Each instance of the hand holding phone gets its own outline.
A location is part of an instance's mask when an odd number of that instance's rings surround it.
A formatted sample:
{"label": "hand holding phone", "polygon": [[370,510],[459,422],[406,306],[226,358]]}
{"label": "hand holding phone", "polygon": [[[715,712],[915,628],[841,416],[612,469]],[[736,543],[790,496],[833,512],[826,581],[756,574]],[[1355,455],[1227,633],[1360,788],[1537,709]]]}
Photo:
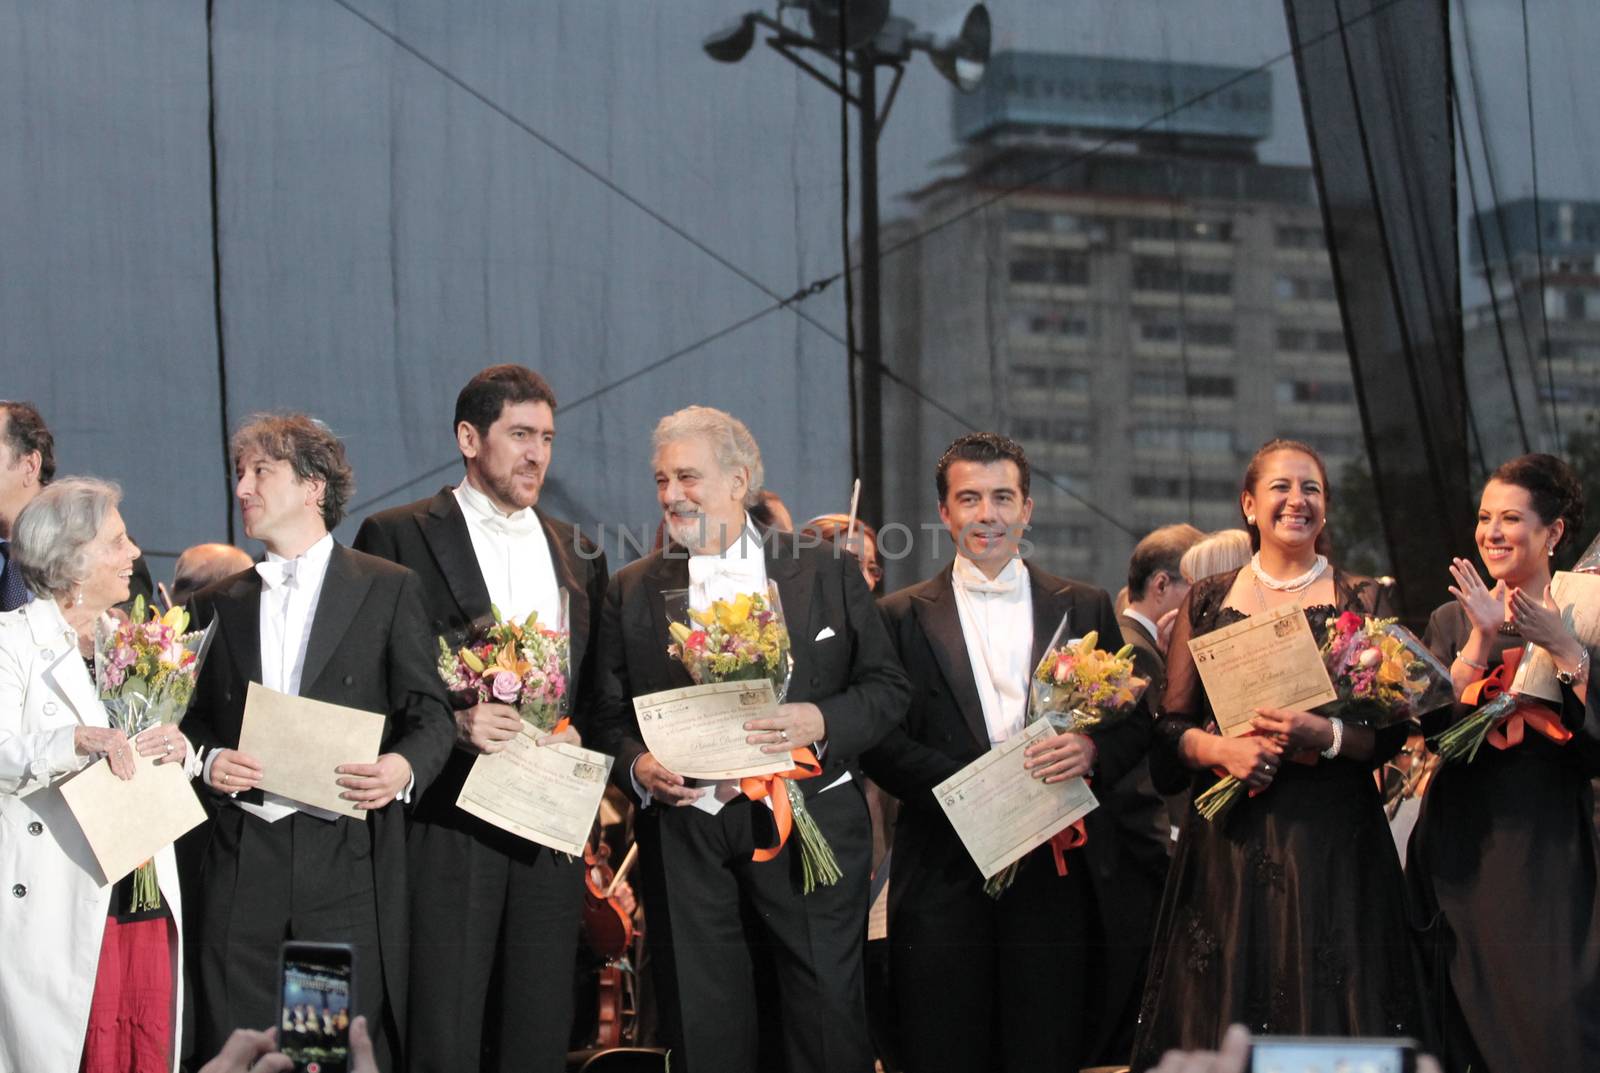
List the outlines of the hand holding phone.
{"label": "hand holding phone", "polygon": [[282,945],[280,960],[280,1022],[277,1027],[280,1052],[291,1060],[294,1073],[350,1073],[350,1026],[354,1011],[354,950],[349,944],[288,941]]}
{"label": "hand holding phone", "polygon": [[1412,1039],[1282,1037],[1255,1037],[1251,1045],[1250,1073],[1417,1073],[1419,1046]]}

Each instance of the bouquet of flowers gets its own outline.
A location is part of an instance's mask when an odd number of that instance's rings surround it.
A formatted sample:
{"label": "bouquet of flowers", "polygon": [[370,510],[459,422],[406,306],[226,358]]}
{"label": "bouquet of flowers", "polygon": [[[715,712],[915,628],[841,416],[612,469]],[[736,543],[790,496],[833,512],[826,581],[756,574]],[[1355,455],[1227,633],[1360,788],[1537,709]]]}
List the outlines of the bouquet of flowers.
{"label": "bouquet of flowers", "polygon": [[740,594],[731,601],[716,600],[707,612],[689,609],[686,592],[669,594],[669,656],[682,662],[696,683],[756,680],[764,678],[773,683],[774,693],[780,704],[785,696],[793,662],[788,635],[775,586],[769,584],[768,594]]}
{"label": "bouquet of flowers", "polygon": [[1346,612],[1327,621],[1328,632],[1322,648],[1325,663],[1339,699],[1322,707],[1326,714],[1376,729],[1415,719],[1453,703],[1454,693],[1449,671],[1415,635],[1394,620]]}
{"label": "bouquet of flowers", "polygon": [[[1413,719],[1453,703],[1454,691],[1449,672],[1416,636],[1395,621],[1348,611],[1325,620],[1326,633],[1320,651],[1338,699],[1319,707],[1319,714],[1376,729]],[[1210,821],[1226,813],[1245,789],[1242,780],[1226,775],[1194,801],[1198,811]]]}
{"label": "bouquet of flowers", "polygon": [[[1134,674],[1133,645],[1126,644],[1114,654],[1097,648],[1098,632],[1092,630],[1081,638],[1058,643],[1068,623],[1065,617],[1031,678],[1028,724],[1046,718],[1059,733],[1086,733],[1112,725],[1133,713],[1149,682]],[[1014,863],[985,882],[985,892],[996,899],[1013,883],[1018,865]],[[1075,825],[1051,840],[1063,839],[1058,851],[1081,843],[1081,826]]]}
{"label": "bouquet of flowers", "polygon": [[1114,654],[1097,648],[1098,633],[1090,630],[1084,637],[1051,647],[1036,668],[1030,683],[1030,706],[1028,723],[1046,717],[1057,731],[1083,733],[1113,724],[1131,713],[1148,685],[1148,681],[1134,675],[1133,644],[1127,644]]}
{"label": "bouquet of flowers", "polygon": [[[164,615],[146,606],[143,596],[136,598],[129,620],[123,622],[104,617],[95,632],[95,684],[113,727],[132,737],[155,725],[180,723],[191,700],[209,631],[187,632],[190,616],[182,606],[171,607]],[[146,861],[135,871],[130,911],[137,912],[159,908],[162,903],[153,861]]]}
{"label": "bouquet of flowers", "polygon": [[[682,663],[695,683],[769,680],[779,703],[784,701],[793,665],[790,642],[776,585],[770,581],[766,593],[742,593],[730,600],[716,600],[705,611],[691,609],[687,590],[666,594],[669,637],[668,655]],[[782,782],[782,792],[799,838],[804,893],[810,893],[819,884],[832,886],[843,876],[830,845],[806,809],[804,797],[795,780],[817,773],[797,768],[775,777]],[[795,749],[792,754],[815,767],[815,760],[806,749]],[[784,807],[773,797],[775,812]]]}
{"label": "bouquet of flowers", "polygon": [[555,732],[570,711],[569,665],[571,640],[565,626],[567,593],[562,592],[562,624],[555,628],[540,622],[535,610],[522,623],[504,621],[499,610],[491,605],[494,622],[479,629],[467,643],[453,650],[444,637],[439,638],[438,671],[449,692],[472,703],[496,702],[515,707],[523,720],[542,732]]}

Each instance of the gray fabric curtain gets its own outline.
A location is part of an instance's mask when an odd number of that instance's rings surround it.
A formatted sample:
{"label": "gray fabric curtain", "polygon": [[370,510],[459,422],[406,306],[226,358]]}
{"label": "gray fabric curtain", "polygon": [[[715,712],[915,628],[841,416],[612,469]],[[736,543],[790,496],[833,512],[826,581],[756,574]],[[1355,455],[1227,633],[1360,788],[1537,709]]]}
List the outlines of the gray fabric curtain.
{"label": "gray fabric curtain", "polygon": [[1350,355],[1400,606],[1408,618],[1417,622],[1446,597],[1444,565],[1452,553],[1471,553],[1469,525],[1475,494],[1469,471],[1466,390],[1462,359],[1449,32],[1443,0],[1337,0],[1285,0],[1306,120]]}

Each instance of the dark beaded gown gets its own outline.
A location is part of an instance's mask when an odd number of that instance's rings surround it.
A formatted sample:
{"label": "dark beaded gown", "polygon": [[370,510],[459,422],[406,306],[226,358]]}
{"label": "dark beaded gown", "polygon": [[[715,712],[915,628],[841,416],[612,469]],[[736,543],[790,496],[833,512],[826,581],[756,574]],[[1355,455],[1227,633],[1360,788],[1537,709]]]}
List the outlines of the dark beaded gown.
{"label": "dark beaded gown", "polygon": [[[1414,943],[1407,923],[1404,879],[1372,771],[1404,746],[1408,724],[1378,731],[1374,757],[1359,762],[1342,758],[1302,764],[1286,756],[1274,783],[1259,796],[1242,799],[1221,820],[1207,821],[1190,807],[1180,834],[1160,907],[1132,1062],[1134,1071],[1149,1069],[1168,1048],[1215,1049],[1229,1024],[1244,1023],[1256,1034],[1394,1036],[1418,1032],[1421,1006]],[[1185,731],[1206,728],[1212,713],[1187,645],[1189,639],[1248,617],[1223,603],[1237,576],[1236,571],[1197,581],[1180,613],[1168,653],[1168,682],[1150,765],[1163,793],[1190,779],[1195,797],[1217,781],[1212,772],[1192,773],[1178,759],[1178,741]],[[1374,581],[1335,572],[1336,605],[1306,609],[1318,640],[1336,612],[1383,613]]]}
{"label": "dark beaded gown", "polygon": [[[1600,773],[1600,714],[1565,690],[1560,719],[1575,738],[1562,746],[1529,728],[1521,743],[1503,751],[1485,742],[1472,762],[1446,765],[1432,778],[1408,847],[1407,872],[1413,916],[1421,931],[1430,1002],[1428,1013],[1435,1052],[1450,1073],[1520,1073],[1525,1070],[1600,1071],[1600,889],[1591,779]],[[1449,664],[1468,640],[1471,623],[1453,600],[1433,613],[1425,639],[1439,659]],[[1432,735],[1472,709],[1460,705],[1424,722]],[[1499,634],[1490,666],[1524,643],[1520,636]]]}

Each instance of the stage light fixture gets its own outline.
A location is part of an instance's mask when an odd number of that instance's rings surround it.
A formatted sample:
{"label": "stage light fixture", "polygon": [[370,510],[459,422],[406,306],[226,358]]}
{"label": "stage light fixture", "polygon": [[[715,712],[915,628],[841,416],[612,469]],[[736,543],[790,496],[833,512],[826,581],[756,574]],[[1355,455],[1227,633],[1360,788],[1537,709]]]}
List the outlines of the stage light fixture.
{"label": "stage light fixture", "polygon": [[735,63],[743,59],[753,46],[755,38],[756,19],[753,14],[746,14],[736,21],[709,35],[703,40],[703,49],[712,60],[724,63]]}

